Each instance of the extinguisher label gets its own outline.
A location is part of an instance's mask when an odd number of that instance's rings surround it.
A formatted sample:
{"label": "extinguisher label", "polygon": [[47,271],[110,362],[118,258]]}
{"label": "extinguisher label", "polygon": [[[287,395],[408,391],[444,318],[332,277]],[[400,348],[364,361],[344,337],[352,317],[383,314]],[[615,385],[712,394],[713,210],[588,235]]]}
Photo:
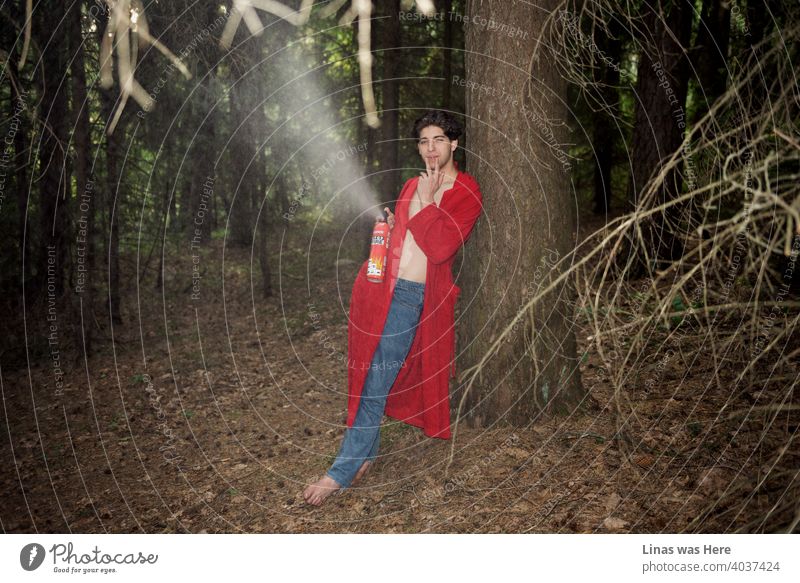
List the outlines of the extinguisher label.
{"label": "extinguisher label", "polygon": [[367,275],[378,276],[378,277],[383,275],[383,267],[381,263],[371,259],[368,264]]}

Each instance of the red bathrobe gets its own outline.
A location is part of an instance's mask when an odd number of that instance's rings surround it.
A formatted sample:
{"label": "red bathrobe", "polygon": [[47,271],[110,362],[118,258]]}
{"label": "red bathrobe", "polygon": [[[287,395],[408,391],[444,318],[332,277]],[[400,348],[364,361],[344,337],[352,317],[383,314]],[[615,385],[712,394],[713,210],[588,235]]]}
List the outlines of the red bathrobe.
{"label": "red bathrobe", "polygon": [[443,193],[440,204],[428,204],[409,221],[409,203],[416,190],[419,176],[408,180],[403,187],[395,208],[395,225],[391,231],[385,278],[381,284],[366,280],[367,260],[361,267],[354,283],[351,296],[348,331],[348,408],[347,427],[353,425],[365,379],[381,336],[395,286],[406,229],[410,229],[417,244],[427,257],[427,263],[424,301],[419,325],[408,355],[387,398],[385,414],[422,429],[427,436],[448,439],[450,435],[449,378],[455,376],[454,306],[460,292],[452,277],[452,265],[457,251],[465,242],[482,210],[482,197],[477,182],[467,173],[459,172],[453,187]]}

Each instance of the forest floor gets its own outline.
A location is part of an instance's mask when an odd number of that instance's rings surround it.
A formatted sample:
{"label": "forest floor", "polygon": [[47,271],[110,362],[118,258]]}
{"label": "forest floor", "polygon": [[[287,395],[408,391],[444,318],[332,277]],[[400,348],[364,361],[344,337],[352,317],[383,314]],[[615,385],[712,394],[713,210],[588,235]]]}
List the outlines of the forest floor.
{"label": "forest floor", "polygon": [[[664,391],[641,396],[637,411],[649,433],[623,455],[616,433],[611,390],[604,368],[591,351],[581,368],[583,382],[597,404],[591,411],[568,417],[540,417],[525,428],[497,426],[488,430],[459,427],[449,478],[443,472],[454,442],[426,438],[419,429],[386,418],[381,431],[381,456],[364,481],[316,508],[304,503],[301,493],[307,481],[324,473],[337,452],[344,429],[346,394],[347,302],[360,259],[337,257],[336,245],[317,239],[310,261],[306,263],[307,234],[294,225],[274,243],[283,250],[273,261],[275,295],[261,300],[257,260],[251,269],[250,249],[224,249],[221,240],[209,243],[194,264],[190,254],[172,253],[166,267],[165,294],[155,290],[149,275],[139,287],[134,276],[125,278],[123,324],[104,329],[92,356],[86,362],[61,331],[63,390],[56,390],[53,364],[43,359],[27,368],[1,370],[4,407],[1,432],[11,438],[2,453],[3,532],[129,533],[216,532],[556,532],[683,532],[712,496],[726,488],[741,468],[736,450],[707,434],[715,410],[701,402],[702,373],[687,379],[676,360],[663,375]],[[193,264],[201,275],[196,291],[191,288]],[[586,334],[578,333],[579,348],[583,353]],[[135,257],[123,265],[132,274]]]}

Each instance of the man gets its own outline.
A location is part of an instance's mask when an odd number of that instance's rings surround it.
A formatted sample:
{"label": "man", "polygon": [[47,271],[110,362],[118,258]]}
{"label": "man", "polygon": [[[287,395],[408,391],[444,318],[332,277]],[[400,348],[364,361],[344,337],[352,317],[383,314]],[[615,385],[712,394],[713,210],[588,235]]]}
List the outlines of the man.
{"label": "man", "polygon": [[461,289],[452,282],[452,265],[456,252],[465,242],[482,210],[482,197],[476,182],[471,176],[458,170],[453,157],[463,130],[459,121],[445,111],[431,110],[416,121],[413,130],[419,154],[426,164],[426,171],[406,182],[396,203],[396,217],[386,208],[391,234],[384,281],[376,284],[365,279],[368,261],[361,266],[351,294],[348,334],[348,425],[337,457],[326,475],[305,489],[303,496],[308,503],[319,506],[332,493],[343,490],[361,479],[377,456],[383,414],[421,428],[427,436],[445,439],[450,438],[449,378],[455,375],[454,306]]}

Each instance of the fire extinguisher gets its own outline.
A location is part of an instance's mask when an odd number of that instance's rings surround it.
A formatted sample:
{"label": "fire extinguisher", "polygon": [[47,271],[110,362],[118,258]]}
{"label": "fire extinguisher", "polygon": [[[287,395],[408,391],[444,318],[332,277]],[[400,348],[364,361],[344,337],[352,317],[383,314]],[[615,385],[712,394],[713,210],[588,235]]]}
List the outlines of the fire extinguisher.
{"label": "fire extinguisher", "polygon": [[390,231],[388,223],[380,215],[376,217],[375,225],[373,229],[371,241],[371,250],[367,270],[367,280],[376,283],[380,283],[384,281],[386,269],[386,261],[388,254]]}

